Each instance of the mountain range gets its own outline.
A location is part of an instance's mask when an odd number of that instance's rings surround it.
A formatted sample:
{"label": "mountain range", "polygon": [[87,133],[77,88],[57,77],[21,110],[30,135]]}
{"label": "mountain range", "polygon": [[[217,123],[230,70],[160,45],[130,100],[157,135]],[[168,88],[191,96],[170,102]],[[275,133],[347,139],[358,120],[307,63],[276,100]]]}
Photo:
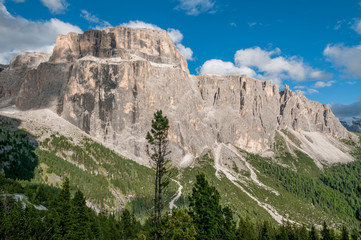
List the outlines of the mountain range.
{"label": "mountain range", "polygon": [[[28,180],[58,186],[65,176],[69,176],[72,183],[82,187],[89,205],[97,210],[118,211],[124,207],[135,206],[143,210],[138,212],[139,217],[146,213],[152,194],[152,165],[146,153],[146,133],[150,130],[152,117],[156,110],[161,109],[170,121],[169,139],[172,162],[178,173],[172,182],[168,195],[169,208],[185,206],[197,172],[203,171],[224,197],[224,204],[230,205],[235,212],[255,218],[267,219],[280,223],[286,220],[302,224],[311,222],[321,225],[324,220],[337,224],[355,224],[354,213],[358,206],[357,181],[353,182],[360,170],[360,139],[358,135],[348,131],[334,115],[328,105],[309,100],[299,92],[294,92],[286,85],[282,91],[269,81],[262,81],[242,75],[219,76],[215,75],[194,76],[189,73],[186,60],[179,52],[166,31],[158,30],[117,27],[103,30],[89,30],[81,34],[71,33],[58,37],[52,54],[42,53],[23,53],[11,60],[10,65],[0,72],[0,120],[4,132],[0,134],[2,145],[1,153],[15,154],[10,151],[15,148],[14,142],[23,141],[33,143],[35,153],[34,166],[29,168],[31,175]],[[2,164],[2,172],[6,175],[9,168],[17,158],[9,156]],[[26,136],[19,139],[18,132]],[[350,179],[341,177],[347,173]],[[347,191],[339,186],[348,186]]]}

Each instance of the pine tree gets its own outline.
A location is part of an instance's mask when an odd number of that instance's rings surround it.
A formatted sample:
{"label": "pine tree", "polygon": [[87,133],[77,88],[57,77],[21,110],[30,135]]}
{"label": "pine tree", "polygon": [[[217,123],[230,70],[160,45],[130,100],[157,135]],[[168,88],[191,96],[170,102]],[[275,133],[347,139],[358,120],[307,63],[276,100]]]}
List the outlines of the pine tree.
{"label": "pine tree", "polygon": [[77,239],[89,239],[90,237],[90,220],[87,206],[86,205],[85,199],[81,191],[79,190],[75,193],[74,197],[71,202],[70,221],[69,231],[67,235],[67,238],[76,240]]}
{"label": "pine tree", "polygon": [[196,232],[193,222],[192,218],[190,216],[186,211],[182,210],[172,210],[171,212],[162,219],[162,227],[161,229],[162,235],[165,239],[180,240],[195,240]]}
{"label": "pine tree", "polygon": [[322,240],[332,240],[333,238],[331,232],[326,223],[325,221],[323,224],[323,228],[321,232],[322,238]]}
{"label": "pine tree", "polygon": [[288,231],[286,227],[285,226],[281,226],[279,229],[279,234],[277,236],[277,240],[289,240],[288,235]]}
{"label": "pine tree", "polygon": [[346,227],[344,225],[342,228],[341,236],[341,240],[349,240],[349,233]]}
{"label": "pine tree", "polygon": [[245,220],[242,218],[240,218],[239,225],[237,231],[237,239],[244,240],[256,240],[257,238],[257,236],[254,225],[248,218]]}
{"label": "pine tree", "polygon": [[163,115],[161,109],[154,114],[154,118],[152,121],[152,126],[151,130],[147,134],[146,139],[148,142],[147,148],[147,152],[151,159],[155,165],[156,174],[155,181],[154,217],[155,239],[161,239],[161,237],[157,230],[162,219],[162,210],[164,206],[163,193],[165,189],[169,183],[169,176],[167,176],[169,168],[167,163],[171,162],[166,157],[171,153],[168,149],[168,139],[169,122],[167,117]]}
{"label": "pine tree", "polygon": [[54,218],[54,222],[56,229],[54,234],[55,234],[54,238],[58,239],[62,239],[63,238],[69,233],[71,225],[71,208],[70,197],[71,199],[70,190],[69,179],[65,178],[60,192],[55,200],[54,207],[56,212],[55,213],[53,217]]}
{"label": "pine tree", "polygon": [[122,239],[130,239],[135,237],[136,236],[136,232],[138,229],[137,222],[135,218],[134,214],[130,213],[130,211],[126,209],[124,209],[121,215],[120,225],[121,227]]}
{"label": "pine tree", "polygon": [[201,174],[196,176],[196,182],[193,188],[192,194],[189,199],[190,203],[190,215],[193,219],[195,224],[197,235],[197,239],[218,239],[222,236],[222,232],[224,229],[224,218],[222,213],[222,209],[220,205],[220,197],[219,193],[214,186],[210,186],[205,178],[205,174]]}
{"label": "pine tree", "polygon": [[319,238],[318,234],[314,225],[312,225],[311,228],[311,230],[309,234],[309,238],[307,239],[312,240],[319,240]]}
{"label": "pine tree", "polygon": [[236,223],[233,218],[233,214],[231,209],[229,207],[225,207],[222,212],[223,212],[224,219],[223,228],[223,239],[230,239],[228,240],[236,239],[236,231],[237,231],[236,227]]}

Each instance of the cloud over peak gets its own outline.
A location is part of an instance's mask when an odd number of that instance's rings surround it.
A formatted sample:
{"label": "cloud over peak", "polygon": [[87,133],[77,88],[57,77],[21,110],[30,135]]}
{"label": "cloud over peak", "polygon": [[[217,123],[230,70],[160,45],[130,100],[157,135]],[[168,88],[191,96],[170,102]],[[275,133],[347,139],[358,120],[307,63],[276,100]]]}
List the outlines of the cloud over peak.
{"label": "cloud over peak", "polygon": [[51,13],[55,14],[59,14],[64,13],[67,8],[70,5],[65,1],[67,0],[41,0],[42,4],[47,7]]}
{"label": "cloud over peak", "polygon": [[215,5],[215,1],[209,0],[178,0],[179,4],[176,7],[176,9],[185,11],[187,15],[191,15],[196,16],[202,13],[209,12],[213,12],[212,9],[213,9]]}
{"label": "cloud over peak", "polygon": [[198,74],[213,74],[224,75],[234,73],[245,74],[251,77],[270,80],[274,83],[281,84],[283,79],[289,79],[297,81],[302,81],[307,79],[305,78],[321,79],[326,78],[329,76],[322,71],[314,69],[304,64],[302,58],[294,56],[290,57],[281,56],[281,50],[277,48],[269,51],[261,49],[260,47],[255,47],[251,48],[243,49],[237,51],[234,56],[234,63],[230,62],[224,62],[221,60],[214,59],[206,61],[201,67]]}
{"label": "cloud over peak", "polygon": [[58,19],[54,18],[47,21],[31,21],[19,16],[13,16],[9,13],[4,5],[0,2],[0,36],[7,36],[0,38],[0,63],[7,64],[11,58],[20,53],[26,51],[36,51],[51,52],[52,48],[55,43],[58,34],[66,34],[69,32],[76,32],[81,33],[82,31],[79,27],[62,21]]}
{"label": "cloud over peak", "polygon": [[97,16],[92,14],[86,10],[82,9],[84,10],[81,10],[81,15],[79,15],[90,23],[90,25],[95,25],[94,28],[99,30],[104,29],[110,27],[112,27],[112,25],[108,22],[98,18]]}

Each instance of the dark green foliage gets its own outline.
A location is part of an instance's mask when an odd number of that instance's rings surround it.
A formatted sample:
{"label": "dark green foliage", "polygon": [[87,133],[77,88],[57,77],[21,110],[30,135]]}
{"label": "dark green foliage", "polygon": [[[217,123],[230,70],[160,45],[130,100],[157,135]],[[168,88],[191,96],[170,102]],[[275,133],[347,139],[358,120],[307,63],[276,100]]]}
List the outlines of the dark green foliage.
{"label": "dark green foliage", "polygon": [[325,221],[323,224],[323,228],[321,232],[322,240],[332,240],[333,238],[331,232],[331,231],[328,227]]}
{"label": "dark green foliage", "polygon": [[[0,239],[115,239],[134,239],[141,228],[140,223],[135,219],[134,214],[126,210],[119,216],[102,213],[98,215],[86,206],[84,197],[81,191],[77,190],[72,198],[70,191],[69,180],[66,178],[60,191],[55,191],[48,189],[41,185],[35,188],[31,187],[27,190],[23,187],[12,180],[6,179],[7,185],[2,189],[6,192],[18,191],[31,193],[34,201],[42,201],[44,205],[48,206],[47,210],[37,210],[32,203],[24,201],[16,201],[13,194],[4,195],[0,195]],[[5,182],[2,177],[0,177],[1,182]],[[29,195],[27,199],[31,200]]]}
{"label": "dark green foliage", "polygon": [[[151,217],[143,226],[136,220],[134,213],[127,210],[122,211],[120,215],[104,213],[97,214],[87,207],[82,192],[78,190],[71,197],[69,180],[65,179],[61,190],[56,191],[43,185],[24,187],[9,179],[0,181],[7,183],[3,189],[10,194],[1,196],[0,207],[0,233],[1,239],[132,239],[152,239],[154,235],[154,230]],[[171,239],[175,240],[186,239],[192,240],[197,239],[229,239],[252,240],[270,239],[299,240],[319,240],[317,231],[312,225],[309,233],[306,228],[286,223],[281,226],[276,226],[269,222],[254,223],[247,219],[240,218],[237,229],[231,208],[219,206],[220,196],[216,189],[207,182],[204,176],[198,175],[194,189],[194,193],[190,200],[192,204],[190,210],[174,210],[170,213],[164,215],[157,231],[165,239]],[[27,194],[28,199],[32,202],[38,201],[48,206],[47,210],[37,210],[32,203],[13,200],[15,199],[10,193],[10,189]],[[341,234],[336,238],[332,230],[328,229],[325,223],[325,227],[322,233],[323,239],[333,239],[347,240],[347,231],[344,227]],[[352,233],[352,240],[356,237],[357,233]],[[209,219],[211,223],[200,220]],[[192,215],[196,217],[193,220]]]}
{"label": "dark green foliage", "polygon": [[255,226],[248,218],[246,219],[240,218],[239,223],[239,225],[236,233],[237,239],[244,240],[253,240],[257,239],[257,236]]}
{"label": "dark green foliage", "polygon": [[196,234],[196,230],[192,219],[188,213],[184,210],[173,210],[172,212],[168,214],[163,217],[161,226],[160,227],[161,237],[162,235],[164,239],[183,240],[195,240]]}
{"label": "dark green foliage", "polygon": [[69,239],[90,239],[91,235],[90,224],[90,214],[85,202],[85,199],[82,193],[78,190],[75,194],[74,197],[71,202],[70,217],[70,226],[68,236]]}
{"label": "dark green foliage", "polygon": [[233,215],[229,207],[222,208],[220,204],[220,197],[219,193],[214,186],[209,185],[208,181],[205,178],[205,174],[201,174],[196,177],[196,182],[193,188],[192,194],[189,199],[190,205],[190,210],[189,214],[193,219],[196,229],[197,235],[197,239],[234,239],[236,231],[235,223],[233,219]]}
{"label": "dark green foliage", "polygon": [[[116,203],[114,196],[111,191],[112,188],[121,194],[119,195],[133,195],[136,201],[143,199],[150,199],[154,193],[152,186],[154,171],[135,162],[120,156],[113,151],[100,144],[95,142],[88,138],[84,138],[77,146],[71,138],[67,138],[57,135],[53,135],[41,144],[43,149],[36,149],[36,153],[39,157],[39,161],[42,167],[36,169],[35,177],[37,181],[55,185],[54,176],[61,176],[66,175],[71,176],[71,184],[77,187],[83,192],[87,199],[101,207],[108,206],[113,207]],[[143,206],[136,209],[136,215],[143,218],[150,207]],[[172,192],[166,193],[167,199],[174,194],[173,189]],[[174,188],[175,184],[172,182],[170,187]]]}
{"label": "dark green foliage", "polygon": [[350,238],[349,237],[349,233],[346,227],[344,225],[342,228],[341,236],[341,240],[349,240]]}
{"label": "dark green foliage", "polygon": [[135,218],[135,215],[128,210],[126,209],[124,209],[121,215],[120,226],[121,231],[122,239],[130,239],[134,238],[139,231],[140,229],[140,225]]}
{"label": "dark green foliage", "polygon": [[311,227],[311,228],[308,239],[311,240],[319,240],[319,236],[313,224]]}
{"label": "dark green foliage", "polygon": [[0,169],[3,169],[6,177],[8,178],[17,179],[30,180],[34,175],[34,170],[38,163],[38,159],[34,152],[37,146],[37,144],[34,137],[25,131],[23,130],[8,130],[4,128],[0,128]]}
{"label": "dark green foliage", "polygon": [[[328,181],[325,179],[331,179],[332,177],[325,177],[330,174],[332,176],[332,172],[327,171],[320,178],[311,178],[308,176],[303,174],[273,163],[269,159],[265,159],[257,155],[248,154],[248,158],[254,166],[258,168],[261,172],[270,177],[278,184],[280,185],[289,192],[295,195],[299,198],[325,210],[330,212],[335,216],[341,216],[344,214],[350,217],[348,218],[353,220],[356,204],[361,203],[359,199],[356,198],[356,194],[352,197],[353,205],[351,205],[345,193],[349,187],[343,190],[343,192],[335,187],[330,183],[339,183],[341,188],[346,185],[341,184],[344,181],[332,180]],[[357,161],[360,166],[361,171],[361,161]],[[352,191],[356,191],[356,185]],[[343,179],[347,178],[345,173],[344,178]]]}

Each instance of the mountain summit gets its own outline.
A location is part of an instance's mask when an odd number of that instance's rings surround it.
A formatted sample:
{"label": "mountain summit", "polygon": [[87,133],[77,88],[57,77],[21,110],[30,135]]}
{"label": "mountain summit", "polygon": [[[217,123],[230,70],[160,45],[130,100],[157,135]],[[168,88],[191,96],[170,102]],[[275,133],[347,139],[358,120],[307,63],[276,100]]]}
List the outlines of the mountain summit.
{"label": "mountain summit", "polygon": [[116,27],[103,30],[90,30],[81,34],[71,33],[59,36],[51,56],[38,53],[28,53],[20,55],[13,60],[9,67],[0,73],[0,98],[2,107],[14,104],[21,110],[48,108],[58,115],[118,152],[142,164],[148,165],[148,159],[145,152],[145,136],[150,127],[150,123],[154,112],[161,108],[170,121],[170,146],[172,150],[172,159],[176,164],[185,167],[192,163],[194,158],[199,156],[206,151],[214,151],[220,146],[230,145],[250,152],[272,157],[275,151],[277,136],[285,139],[287,148],[291,153],[295,150],[305,153],[315,160],[320,169],[324,164],[353,161],[348,147],[339,140],[354,137],[340,123],[328,106],[309,100],[299,92],[292,92],[287,85],[282,92],[279,87],[268,81],[262,81],[250,78],[244,75],[217,76],[213,75],[195,76],[189,74],[186,60],[178,51],[166,31]]}

